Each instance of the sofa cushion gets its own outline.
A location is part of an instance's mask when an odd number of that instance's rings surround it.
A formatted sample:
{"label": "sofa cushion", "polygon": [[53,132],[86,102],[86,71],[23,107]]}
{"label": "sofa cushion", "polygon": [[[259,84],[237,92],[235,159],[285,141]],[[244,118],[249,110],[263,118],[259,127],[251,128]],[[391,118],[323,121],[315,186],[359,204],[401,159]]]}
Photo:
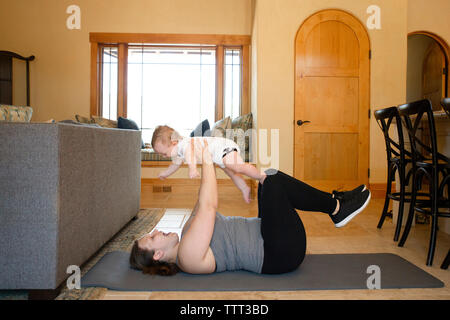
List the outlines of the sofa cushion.
{"label": "sofa cushion", "polygon": [[62,123],[78,125],[88,126],[97,127],[101,127],[101,126],[95,123],[85,123],[77,121],[71,120],[73,119],[67,119],[69,120],[64,120],[58,121],[58,123]]}
{"label": "sofa cushion", "polygon": [[[119,129],[123,129],[140,130],[140,129],[136,123],[136,122],[130,119],[119,117],[117,122],[117,126]],[[145,145],[142,139],[141,140],[141,149],[145,149]]]}
{"label": "sofa cushion", "polygon": [[172,159],[164,156],[155,152],[154,151],[152,148],[144,148],[146,149],[141,149],[141,161],[172,161]]}
{"label": "sofa cushion", "polygon": [[207,131],[211,129],[210,128],[209,121],[206,119],[199,123],[195,129],[191,132],[190,137],[199,136],[204,136]]}
{"label": "sofa cushion", "polygon": [[211,129],[211,133],[210,134],[211,136],[220,137],[226,137],[226,131],[227,129],[231,129],[231,119],[229,116],[216,122]]}
{"label": "sofa cushion", "polygon": [[243,157],[244,161],[248,162],[252,160],[250,154],[250,148],[252,133],[248,130],[252,129],[252,123],[253,121],[251,113],[234,118],[232,121],[232,135],[228,136],[231,138],[240,146],[241,150],[241,156]]}
{"label": "sofa cushion", "polygon": [[80,123],[82,123],[89,124],[94,123],[93,119],[89,118],[79,115],[75,115],[76,120]]}
{"label": "sofa cushion", "polygon": [[93,122],[101,126],[101,127],[112,128],[118,128],[117,121],[108,119],[102,117],[96,116],[92,116],[92,118]]}
{"label": "sofa cushion", "polygon": [[248,113],[250,114],[246,114],[239,117],[234,118],[231,125],[232,129],[241,129],[245,132],[249,129],[253,128],[252,127],[253,118],[252,117],[252,113]]}
{"label": "sofa cushion", "polygon": [[27,106],[22,106],[4,105],[0,105],[0,121],[17,122],[30,122],[31,120],[33,110],[31,107]]}

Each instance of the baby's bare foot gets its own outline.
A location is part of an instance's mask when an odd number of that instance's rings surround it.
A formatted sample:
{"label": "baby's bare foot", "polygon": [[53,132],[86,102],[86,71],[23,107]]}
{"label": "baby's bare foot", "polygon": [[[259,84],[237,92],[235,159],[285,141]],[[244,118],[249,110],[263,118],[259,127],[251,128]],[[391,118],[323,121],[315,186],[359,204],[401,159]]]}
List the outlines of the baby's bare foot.
{"label": "baby's bare foot", "polygon": [[249,204],[251,201],[251,189],[252,188],[248,187],[243,190],[242,190],[244,201]]}

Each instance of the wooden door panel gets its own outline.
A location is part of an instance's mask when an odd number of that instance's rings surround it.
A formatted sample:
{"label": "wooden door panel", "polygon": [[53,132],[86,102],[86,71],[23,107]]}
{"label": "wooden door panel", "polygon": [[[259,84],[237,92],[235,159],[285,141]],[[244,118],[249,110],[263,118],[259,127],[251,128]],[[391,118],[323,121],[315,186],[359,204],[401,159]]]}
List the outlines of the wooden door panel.
{"label": "wooden door panel", "polygon": [[307,130],[316,126],[352,126],[357,132],[358,118],[358,78],[342,77],[306,77],[302,79],[305,92],[307,96],[303,95],[304,116],[304,120],[310,120],[311,123],[303,126],[303,130]]}
{"label": "wooden door panel", "polygon": [[338,21],[325,21],[315,25],[306,39],[305,44],[305,66],[310,69],[319,68],[333,68],[337,71],[341,70],[357,70],[359,65],[359,47],[358,40],[350,27]]}
{"label": "wooden door panel", "polygon": [[423,98],[430,99],[434,110],[440,110],[440,102],[443,97],[443,87],[445,91],[445,76],[443,70],[445,67],[445,57],[441,49],[437,43],[433,41],[428,50],[425,57],[423,65],[422,88],[422,94]]}
{"label": "wooden door panel", "polygon": [[305,153],[309,155],[305,159],[305,179],[309,181],[320,180],[358,180],[358,134],[340,133],[341,134],[329,133],[307,133],[305,136]]}

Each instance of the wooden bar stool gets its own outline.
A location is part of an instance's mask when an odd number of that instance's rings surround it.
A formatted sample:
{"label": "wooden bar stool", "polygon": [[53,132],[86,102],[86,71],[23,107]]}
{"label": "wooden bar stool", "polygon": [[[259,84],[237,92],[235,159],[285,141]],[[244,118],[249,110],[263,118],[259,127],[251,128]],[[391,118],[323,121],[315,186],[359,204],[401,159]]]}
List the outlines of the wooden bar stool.
{"label": "wooden bar stool", "polygon": [[[432,265],[435,249],[439,217],[450,217],[450,213],[438,210],[443,208],[447,209],[450,208],[450,203],[449,199],[444,197],[444,186],[450,186],[450,159],[438,152],[435,125],[431,102],[426,99],[398,106],[398,111],[408,131],[413,159],[412,195],[410,208],[404,232],[399,242],[400,248],[404,245],[409,233],[415,212],[417,211],[431,216],[431,228],[428,254],[426,264],[430,266]],[[430,184],[429,192],[427,194],[429,201],[417,201],[417,184],[423,177],[427,177]],[[427,143],[420,132],[419,128],[424,123],[426,124],[423,131],[427,130],[430,139],[429,143]]]}
{"label": "wooden bar stool", "polygon": [[[447,98],[443,98],[441,101],[441,105],[444,110],[449,118],[450,118],[450,99],[448,96]],[[450,248],[441,266],[441,269],[447,269],[450,263]],[[450,194],[450,186],[447,192]]]}
{"label": "wooden bar stool", "polygon": [[[376,110],[374,113],[376,120],[383,133],[385,140],[387,159],[387,166],[388,170],[387,175],[387,187],[384,206],[377,228],[381,228],[388,213],[388,211],[390,200],[399,201],[399,204],[396,227],[394,235],[394,241],[398,240],[401,230],[404,205],[405,202],[410,202],[410,193],[408,194],[409,198],[406,198],[406,186],[407,186],[411,176],[411,168],[406,175],[406,166],[412,162],[412,154],[404,148],[404,139],[400,116],[396,107],[390,107],[384,109]],[[399,175],[400,192],[391,192],[392,184],[395,180],[395,174],[397,171]],[[390,127],[395,123],[397,128],[398,142],[394,141],[390,135]]]}
{"label": "wooden bar stool", "polygon": [[446,257],[443,262],[441,266],[441,269],[447,269],[450,263],[450,248],[446,256]]}

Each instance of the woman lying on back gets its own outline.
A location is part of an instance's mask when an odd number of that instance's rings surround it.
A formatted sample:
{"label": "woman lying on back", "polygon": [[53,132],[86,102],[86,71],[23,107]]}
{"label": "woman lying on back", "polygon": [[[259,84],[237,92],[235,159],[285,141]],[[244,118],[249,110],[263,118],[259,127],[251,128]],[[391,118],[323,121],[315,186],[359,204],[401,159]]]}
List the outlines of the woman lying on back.
{"label": "woman lying on back", "polygon": [[306,235],[302,221],[295,210],[322,212],[328,214],[337,228],[345,225],[365,208],[370,200],[370,192],[362,185],[351,191],[327,193],[314,188],[280,171],[270,169],[266,171],[266,177],[258,186],[258,218],[226,217],[217,212],[218,203],[217,184],[214,166],[205,141],[203,153],[201,185],[197,202],[189,219],[184,226],[180,240],[177,233],[166,233],[156,230],[135,241],[130,256],[130,266],[149,274],[172,275],[180,270],[191,274],[204,274],[242,269],[258,273],[275,274],[293,271],[302,263],[306,250]]}

